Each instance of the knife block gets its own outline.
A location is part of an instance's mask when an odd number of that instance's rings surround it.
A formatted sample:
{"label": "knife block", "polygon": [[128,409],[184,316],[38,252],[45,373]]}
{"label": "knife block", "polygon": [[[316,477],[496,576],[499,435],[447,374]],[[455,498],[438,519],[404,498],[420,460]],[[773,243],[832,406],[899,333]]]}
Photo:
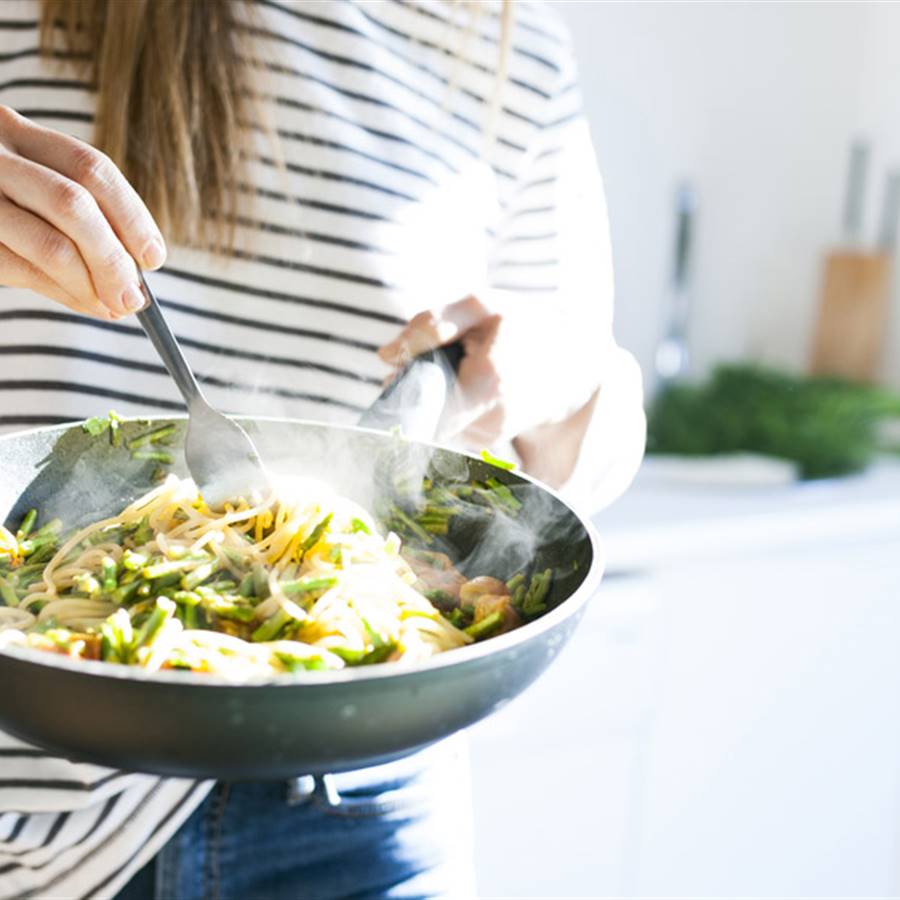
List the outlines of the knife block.
{"label": "knife block", "polygon": [[880,365],[887,320],[891,273],[891,256],[887,254],[845,250],[837,250],[828,254],[824,262],[820,300],[810,367],[813,375],[834,375],[857,381],[871,382],[876,379]]}

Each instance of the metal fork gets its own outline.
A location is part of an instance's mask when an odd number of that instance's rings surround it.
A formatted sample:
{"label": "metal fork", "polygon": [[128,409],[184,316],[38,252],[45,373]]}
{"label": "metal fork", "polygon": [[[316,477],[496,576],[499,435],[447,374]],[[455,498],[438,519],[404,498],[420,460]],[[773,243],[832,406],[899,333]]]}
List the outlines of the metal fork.
{"label": "metal fork", "polygon": [[207,505],[213,509],[221,508],[225,502],[242,497],[250,501],[263,498],[271,492],[271,484],[253,442],[241,426],[211,406],[204,396],[165,318],[158,302],[143,275],[139,273],[142,288],[148,303],[136,316],[176,384],[186,403],[189,416],[184,448],[188,469]]}

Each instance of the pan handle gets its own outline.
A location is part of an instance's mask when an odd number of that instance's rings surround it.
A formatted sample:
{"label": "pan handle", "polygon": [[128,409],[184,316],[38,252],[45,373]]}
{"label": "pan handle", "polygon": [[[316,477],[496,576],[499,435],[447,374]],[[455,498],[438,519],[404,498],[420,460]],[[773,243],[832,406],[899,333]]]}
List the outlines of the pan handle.
{"label": "pan handle", "polygon": [[407,438],[430,441],[436,436],[439,423],[464,354],[462,343],[457,341],[417,356],[399,371],[398,375],[382,392],[360,419],[359,425],[385,431],[398,426]]}

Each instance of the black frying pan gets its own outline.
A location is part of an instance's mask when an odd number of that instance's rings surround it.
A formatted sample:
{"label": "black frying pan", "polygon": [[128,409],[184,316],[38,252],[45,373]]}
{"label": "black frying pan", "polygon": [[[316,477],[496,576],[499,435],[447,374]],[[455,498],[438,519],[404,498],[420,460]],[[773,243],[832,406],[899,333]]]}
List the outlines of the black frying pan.
{"label": "black frying pan", "polygon": [[[602,565],[593,528],[547,489],[528,478],[456,452],[370,430],[297,421],[241,419],[270,467],[319,477],[368,506],[377,508],[391,484],[383,475],[400,455],[422,461],[430,457],[429,474],[438,481],[482,480],[492,475],[508,485],[524,505],[514,525],[493,523],[486,533],[473,526],[451,532],[450,542],[465,574],[510,577],[527,558],[538,571],[552,565],[555,571],[547,613],[518,630],[438,656],[410,671],[391,663],[337,672],[310,672],[236,686],[218,678],[183,672],[155,673],[12,647],[0,652],[0,728],[30,742],[71,757],[124,769],[180,776],[262,779],[334,772],[378,764],[407,755],[485,717],[519,694],[545,669],[570,636],[601,577]],[[0,437],[0,518],[15,526],[29,508],[39,508],[43,522],[56,515],[71,528],[114,514],[148,489],[152,464],[138,462],[103,438],[90,438],[77,423]],[[123,424],[125,440],[151,426],[134,421]],[[187,476],[178,447],[173,472]],[[152,426],[183,420],[153,420]]]}

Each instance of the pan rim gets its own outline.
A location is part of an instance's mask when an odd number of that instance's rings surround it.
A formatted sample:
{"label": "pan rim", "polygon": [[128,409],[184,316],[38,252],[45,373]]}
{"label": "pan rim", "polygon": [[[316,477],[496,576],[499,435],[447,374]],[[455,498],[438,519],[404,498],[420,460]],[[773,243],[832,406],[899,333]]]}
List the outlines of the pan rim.
{"label": "pan rim", "polygon": [[[150,672],[131,666],[122,666],[94,660],[75,660],[64,656],[12,645],[0,648],[0,657],[7,657],[27,664],[103,678],[112,678],[140,684],[154,683],[220,689],[310,687],[397,679],[477,662],[485,657],[512,650],[536,638],[575,614],[595,592],[604,574],[606,561],[601,539],[591,519],[561,497],[558,492],[522,471],[513,470],[515,477],[540,489],[568,509],[577,519],[586,533],[591,545],[592,561],[585,579],[573,593],[552,610],[517,629],[483,641],[437,654],[424,661],[410,665],[392,662],[367,667],[322,671],[278,674],[237,681],[220,676],[173,670]],[[284,423],[368,434],[381,438],[390,437],[386,432],[362,426],[286,417],[258,416],[233,416],[239,422],[265,422]],[[0,452],[8,440],[81,426],[85,420],[76,420],[0,435]],[[415,439],[410,442],[468,458],[508,475],[510,471],[495,466],[473,453],[454,449],[435,442]],[[120,417],[124,421],[154,422],[160,420],[187,420],[187,413],[169,415]]]}

